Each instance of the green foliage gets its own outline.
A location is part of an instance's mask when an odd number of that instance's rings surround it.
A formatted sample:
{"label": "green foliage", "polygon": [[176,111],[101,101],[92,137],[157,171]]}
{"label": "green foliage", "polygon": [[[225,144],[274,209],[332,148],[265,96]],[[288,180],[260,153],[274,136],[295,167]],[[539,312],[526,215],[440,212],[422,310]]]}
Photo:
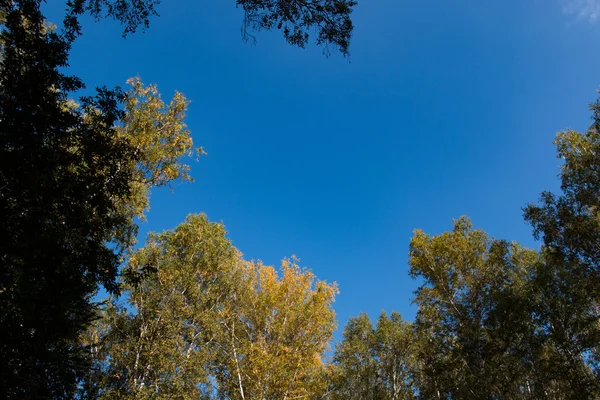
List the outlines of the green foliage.
{"label": "green foliage", "polygon": [[154,87],[145,87],[136,79],[131,91],[125,94],[118,90],[99,89],[95,97],[81,98],[78,104],[67,98],[84,83],[59,71],[66,66],[69,48],[79,29],[76,21],[67,18],[63,32],[49,29],[40,12],[38,1],[24,1],[1,3],[5,16],[1,35],[3,64],[0,70],[0,156],[3,164],[0,173],[1,257],[0,282],[0,359],[1,363],[0,398],[43,398],[71,396],[78,376],[87,369],[85,353],[78,339],[94,316],[92,298],[100,283],[113,292],[117,287],[115,280],[122,255],[133,244],[137,227],[133,221],[148,206],[147,194],[150,187],[166,184],[174,179],[189,178],[180,158],[191,151],[191,139],[182,121],[187,102],[179,93],[165,109]]}
{"label": "green foliage", "polygon": [[[69,97],[85,86],[79,79],[64,74],[71,46],[81,32],[78,16],[87,12],[97,18],[112,17],[123,23],[125,33],[133,32],[141,25],[147,27],[159,1],[69,0],[61,32],[45,21],[39,0],[0,0],[0,158],[2,162],[0,173],[0,328],[0,398],[68,398],[73,395],[77,381],[88,368],[87,348],[78,340],[94,317],[96,305],[91,301],[100,284],[111,292],[118,292],[117,271],[135,242],[137,231],[136,218],[142,218],[149,206],[148,194],[151,187],[168,185],[175,180],[190,180],[188,168],[181,158],[202,153],[201,149],[194,150],[189,132],[183,123],[188,101],[179,93],[165,106],[155,86],[144,86],[138,78],[128,81],[133,86],[129,92],[99,88],[96,96],[83,98],[77,103]],[[290,43],[303,46],[311,29],[319,31],[317,43],[336,46],[347,55],[352,26],[349,18],[354,1],[310,2],[298,7],[266,1],[261,3],[241,3],[253,28],[280,28]],[[123,310],[116,306],[106,311],[116,322],[123,318]]]}
{"label": "green foliage", "polygon": [[[126,34],[148,25],[158,0],[72,0],[61,32],[44,20],[38,0],[0,0],[1,48],[0,85],[0,256],[0,398],[158,399],[394,399],[600,399],[600,100],[591,106],[594,121],[586,133],[562,132],[556,138],[559,157],[565,161],[561,171],[562,194],[543,193],[540,202],[525,208],[525,217],[544,244],[539,253],[489,236],[464,217],[456,220],[452,231],[433,236],[417,230],[410,244],[410,275],[421,282],[414,301],[418,308],[415,323],[406,323],[398,313],[382,313],[375,327],[364,313],[349,320],[330,366],[322,362],[336,324],[332,305],[338,287],[319,281],[294,258],[283,260],[280,269],[244,260],[228,239],[223,224],[212,223],[203,215],[192,215],[174,230],[150,235],[146,246],[134,252],[137,223],[148,209],[150,188],[192,179],[184,159],[204,152],[195,148],[184,121],[188,100],[179,92],[166,104],[154,85],[144,86],[139,78],[129,79],[130,91],[98,89],[96,95],[74,101],[69,97],[84,86],[80,80],[64,74],[70,48],[80,32],[78,15],[109,16],[122,22]],[[248,38],[252,29],[281,29],[288,43],[303,47],[314,30],[319,44],[336,47],[347,56],[352,27],[353,0],[236,0],[245,13],[244,33]],[[113,294],[100,310],[91,300],[101,284]]]}
{"label": "green foliage", "polygon": [[[391,346],[395,351],[404,350],[400,358],[411,361],[408,371],[410,393],[425,399],[585,399],[600,398],[600,267],[600,180],[598,175],[600,155],[600,100],[591,106],[593,123],[585,134],[569,131],[560,133],[556,140],[559,157],[564,160],[561,173],[562,195],[543,192],[539,205],[532,204],[525,209],[525,218],[532,224],[536,238],[542,239],[544,244],[540,252],[525,249],[516,244],[490,238],[485,232],[474,228],[466,217],[456,220],[452,231],[433,236],[417,230],[410,244],[410,275],[422,282],[414,300],[419,309],[410,336],[405,329],[400,337],[411,337],[412,343],[407,341]],[[367,316],[351,319],[345,330],[344,339],[336,350],[335,396],[342,399],[370,399],[383,398],[380,382],[382,362],[374,344],[380,341]]]}
{"label": "green foliage", "polygon": [[380,379],[382,379],[386,394],[384,399],[397,400],[407,400],[415,398],[414,394],[415,390],[415,375],[417,368],[417,360],[414,354],[414,336],[411,324],[403,320],[401,315],[393,311],[389,317],[384,312],[380,315],[375,332],[378,342],[377,348],[380,372]]}
{"label": "green foliage", "polygon": [[558,196],[544,191],[539,205],[531,204],[525,210],[525,218],[532,224],[536,238],[542,238],[544,245],[542,251],[545,262],[537,269],[532,287],[536,290],[537,303],[536,312],[539,322],[544,328],[543,335],[540,339],[546,347],[556,349],[551,355],[542,357],[545,378],[568,397],[577,396],[592,398],[600,396],[600,216],[599,212],[600,198],[599,156],[600,152],[600,102],[591,106],[593,123],[585,134],[569,131],[558,134],[555,142],[558,150],[558,157],[564,160],[561,172],[562,194]]}
{"label": "green foliage", "polygon": [[236,254],[228,239],[223,225],[208,222],[204,215],[191,216],[173,231],[151,235],[146,246],[134,253],[125,269],[124,295],[127,301],[125,306],[115,296],[103,312],[102,318],[88,334],[86,340],[93,348],[94,368],[85,381],[83,398],[136,399],[171,397],[180,398],[198,398],[202,388],[209,386],[206,364],[210,358],[212,349],[207,345],[217,337],[219,312],[233,288]]}
{"label": "green foliage", "polygon": [[432,397],[464,399],[503,398],[527,398],[532,372],[528,364],[521,361],[527,354],[527,341],[531,327],[527,280],[531,269],[539,260],[536,253],[513,244],[490,239],[484,231],[473,229],[469,220],[463,217],[455,221],[453,231],[431,237],[420,231],[416,231],[410,246],[410,275],[416,278],[422,278],[424,283],[417,291],[415,302],[419,306],[415,326],[419,344],[418,356],[421,362],[419,392],[424,399]]}
{"label": "green foliage", "polygon": [[189,171],[190,167],[182,159],[186,157],[197,157],[205,152],[200,148],[194,149],[192,139],[184,121],[189,102],[182,93],[176,92],[169,104],[165,105],[155,85],[144,86],[139,77],[127,80],[131,88],[123,97],[123,113],[116,127],[117,137],[133,149],[133,157],[127,160],[122,160],[123,167],[129,171],[129,191],[127,195],[116,199],[118,211],[127,221],[129,231],[114,233],[120,240],[130,246],[135,242],[137,227],[134,223],[135,218],[145,219],[144,212],[149,209],[149,193],[151,188],[165,186],[176,181],[192,181]]}
{"label": "green foliage", "polygon": [[377,383],[377,367],[374,348],[376,341],[371,321],[366,314],[361,314],[357,317],[351,318],[344,329],[342,342],[336,346],[334,361],[338,373],[334,382],[335,396],[341,399],[375,399],[379,398]]}
{"label": "green foliage", "polygon": [[100,89],[95,97],[84,98],[76,110],[66,107],[68,94],[83,86],[81,82],[60,72],[66,64],[74,28],[67,20],[64,33],[47,30],[37,2],[24,0],[15,2],[4,1],[0,5],[7,15],[1,33],[3,63],[0,69],[0,211],[2,221],[0,234],[0,398],[32,398],[69,397],[73,390],[77,373],[86,367],[78,336],[92,318],[89,298],[100,282],[112,289],[119,258],[108,244],[112,239],[109,232],[119,228],[124,220],[117,214],[113,198],[128,194],[128,173],[120,168],[121,160],[133,157],[132,149],[117,138],[115,124],[122,114],[118,107],[120,92]]}
{"label": "green foliage", "polygon": [[315,398],[325,387],[324,378],[325,368],[321,359],[335,327],[335,316],[331,306],[337,288],[314,279],[312,274],[299,268],[295,259],[283,261],[280,277],[273,268],[257,263],[244,261],[226,237],[222,224],[210,223],[204,215],[192,215],[173,231],[151,235],[146,246],[133,254],[125,270],[124,280],[126,307],[114,296],[103,312],[101,321],[86,334],[95,366],[82,385],[81,398],[102,398],[143,399],[172,397],[177,398],[227,398],[232,399],[257,398],[288,399],[300,397]]}
{"label": "green foliage", "polygon": [[337,345],[334,357],[335,373],[333,383],[333,399],[380,400],[407,400],[415,398],[415,381],[416,363],[413,331],[410,323],[404,321],[399,313],[393,312],[389,317],[384,312],[380,316],[375,330],[367,315],[362,314],[355,318],[350,319],[344,330],[343,341]]}

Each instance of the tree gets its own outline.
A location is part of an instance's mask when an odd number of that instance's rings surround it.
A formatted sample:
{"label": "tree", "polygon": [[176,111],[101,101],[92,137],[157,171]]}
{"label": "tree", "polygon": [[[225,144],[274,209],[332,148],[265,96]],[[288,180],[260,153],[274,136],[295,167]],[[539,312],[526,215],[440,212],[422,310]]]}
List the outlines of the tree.
{"label": "tree", "polygon": [[[2,337],[0,348],[1,373],[0,394],[6,397],[67,397],[73,392],[75,381],[85,366],[78,337],[93,317],[91,298],[100,283],[111,291],[117,290],[116,279],[119,264],[135,240],[137,227],[134,221],[148,207],[147,194],[150,187],[163,185],[177,178],[190,178],[178,158],[192,150],[189,136],[181,121],[186,103],[179,93],[167,109],[163,109],[155,88],[144,88],[139,81],[133,81],[133,89],[128,96],[118,90],[99,89],[97,96],[84,98],[77,105],[68,97],[85,85],[78,79],[64,74],[71,45],[81,32],[78,16],[87,12],[96,17],[111,16],[122,22],[128,34],[141,25],[147,26],[157,1],[69,0],[62,32],[49,28],[40,10],[40,0],[1,0],[0,5],[1,34],[0,101],[0,154],[3,164],[0,174],[0,213],[3,223],[0,233],[0,330]],[[355,3],[348,0],[292,3],[282,1],[238,2],[246,12],[245,26],[260,29],[281,28],[289,43],[302,46],[308,41],[308,31],[314,28],[318,33],[317,42],[338,47],[347,55],[352,26],[349,16]]]}
{"label": "tree", "polygon": [[[3,222],[0,231],[1,270],[0,275],[0,332],[1,396],[5,398],[32,398],[67,397],[72,392],[77,371],[84,367],[77,338],[91,317],[89,298],[101,281],[110,287],[119,258],[106,244],[111,239],[107,233],[123,223],[115,212],[112,198],[128,192],[127,172],[120,168],[120,160],[133,158],[131,148],[117,139],[113,126],[120,116],[118,107],[119,93],[101,89],[96,97],[82,99],[79,109],[68,108],[66,94],[82,87],[82,82],[58,72],[66,63],[70,42],[65,36],[44,30],[43,19],[35,2],[2,2],[1,9],[7,13],[2,36],[3,63],[0,72],[0,154],[3,164],[0,174],[0,214]],[[72,33],[71,26],[67,25],[66,37]]]}
{"label": "tree", "polygon": [[542,239],[544,245],[542,250],[544,261],[536,271],[534,280],[538,301],[536,311],[539,323],[544,329],[541,339],[545,346],[557,350],[549,357],[545,356],[542,360],[546,379],[559,389],[567,397],[577,397],[594,398],[600,396],[600,216],[600,178],[599,174],[600,134],[600,99],[591,106],[593,123],[585,133],[568,131],[558,134],[555,143],[558,150],[558,157],[564,160],[561,172],[562,194],[557,196],[549,192],[543,192],[539,204],[531,204],[525,210],[525,219],[532,224],[536,238]]}
{"label": "tree", "polygon": [[[73,392],[76,379],[86,367],[78,337],[93,317],[92,297],[100,283],[111,291],[117,291],[116,278],[119,264],[135,240],[137,227],[134,221],[148,206],[147,193],[150,187],[164,185],[177,178],[190,178],[179,158],[192,150],[189,135],[181,121],[186,107],[186,100],[180,95],[165,109],[154,87],[145,88],[135,79],[129,96],[118,90],[99,89],[97,96],[84,98],[77,105],[68,97],[85,85],[78,79],[64,74],[71,45],[81,32],[77,16],[88,12],[97,18],[109,16],[123,22],[127,34],[141,25],[146,27],[158,1],[69,0],[62,32],[49,28],[40,10],[40,0],[1,0],[0,5],[1,45],[0,90],[0,154],[3,164],[0,174],[0,213],[3,223],[0,233],[0,308],[1,362],[0,395],[7,397],[68,397]],[[302,47],[307,42],[309,29],[317,30],[317,43],[335,46],[347,55],[352,26],[349,16],[355,3],[351,0],[321,1],[298,2],[238,1],[246,13],[245,28],[282,29],[288,42]]]}
{"label": "tree", "polygon": [[278,399],[287,400],[299,398],[315,399],[325,391],[324,377],[326,373],[323,357],[336,325],[332,304],[337,288],[322,281],[317,281],[312,273],[300,268],[296,258],[282,260],[280,277],[274,268],[258,262],[244,262],[242,266],[242,282],[235,292],[233,298],[223,310],[220,325],[222,329],[221,343],[218,347],[219,353],[214,365],[219,395],[231,399]]}
{"label": "tree", "polygon": [[[274,29],[281,30],[287,42],[303,48],[308,42],[312,32],[316,32],[316,44],[324,46],[327,55],[330,51],[330,47],[337,49],[344,55],[348,55],[353,26],[350,16],[357,2],[353,0],[299,0],[295,1],[281,0],[236,0],[236,5],[244,10],[244,18],[242,27],[243,37],[247,39],[254,39],[253,32],[260,30],[269,30]],[[71,0],[69,4],[73,14],[78,15],[88,13],[98,19],[105,17],[111,17],[121,22],[124,26],[124,35],[135,32],[138,27],[147,28],[150,22],[150,17],[158,15],[156,7],[161,1],[157,0]]]}
{"label": "tree", "polygon": [[334,397],[340,399],[359,399],[372,400],[381,398],[380,391],[378,387],[378,369],[375,358],[374,349],[376,341],[373,326],[368,316],[364,313],[350,319],[344,328],[342,342],[336,345],[333,362],[336,367],[334,386]]}
{"label": "tree", "polygon": [[[434,237],[417,230],[410,245],[410,275],[423,280],[415,299],[418,309],[412,345],[391,345],[392,352],[407,348],[404,359],[414,359],[412,373],[406,374],[416,383],[412,392],[421,398],[466,399],[551,399],[598,398],[600,394],[600,230],[600,165],[600,100],[591,105],[593,123],[585,134],[569,131],[560,133],[556,140],[559,157],[565,161],[561,171],[562,194],[543,193],[539,204],[530,204],[525,210],[525,217],[533,226],[536,239],[543,239],[541,252],[524,249],[517,244],[493,239],[481,230],[474,229],[466,217],[456,220],[452,231]],[[381,369],[385,364],[376,344],[381,342],[379,331],[387,320],[382,317],[376,331],[365,314],[351,320],[344,332],[344,339],[336,350],[337,382],[335,395],[344,399],[360,398],[369,399],[388,398]]]}
{"label": "tree", "polygon": [[336,291],[335,286],[316,281],[310,272],[301,270],[294,260],[284,260],[280,278],[273,268],[257,263],[244,261],[226,237],[222,224],[210,223],[205,215],[192,215],[173,231],[151,235],[147,244],[131,257],[124,276],[126,307],[114,296],[99,322],[86,336],[94,358],[94,368],[82,386],[80,398],[219,398],[240,399],[249,398],[290,399],[299,396],[314,398],[325,385],[322,379],[325,367],[321,359],[335,327],[335,319],[331,304]]}
{"label": "tree", "polygon": [[418,390],[422,398],[480,399],[537,397],[531,388],[535,375],[535,369],[532,365],[529,344],[536,327],[532,324],[528,280],[532,269],[539,260],[536,252],[521,248],[518,244],[490,239],[484,231],[473,229],[469,220],[463,217],[455,221],[453,231],[432,237],[421,231],[416,231],[410,245],[410,273],[412,277],[423,279],[423,285],[417,290],[415,302],[419,307],[415,324],[418,341],[418,355],[420,368]]}
{"label": "tree", "polygon": [[138,76],[127,81],[131,88],[124,94],[122,118],[115,125],[117,140],[123,141],[133,149],[133,158],[120,161],[129,174],[127,195],[115,198],[117,212],[126,219],[125,231],[114,233],[125,244],[124,249],[129,249],[136,241],[137,229],[136,218],[145,219],[144,213],[149,210],[149,193],[151,188],[167,186],[176,181],[192,181],[189,171],[190,166],[182,161],[186,157],[197,157],[205,153],[201,147],[195,149],[190,132],[184,122],[189,102],[182,93],[176,92],[168,105],[164,103],[155,85],[145,86]]}
{"label": "tree", "polygon": [[124,303],[115,295],[104,311],[102,317],[86,336],[94,361],[94,367],[85,380],[80,398],[106,398],[139,399],[163,397],[196,398],[203,393],[211,393],[207,364],[214,350],[210,343],[215,342],[218,331],[219,311],[230,297],[235,279],[236,251],[226,237],[226,232],[222,224],[210,223],[204,215],[194,215],[187,218],[185,222],[172,231],[150,235],[146,246],[133,254],[124,272]]}
{"label": "tree", "polygon": [[403,320],[399,313],[394,312],[389,316],[382,311],[375,330],[366,313],[350,319],[344,330],[343,339],[336,347],[334,362],[337,371],[334,381],[333,398],[341,400],[407,400],[415,398],[415,392],[416,354],[414,346],[414,337],[411,324]]}
{"label": "tree", "polygon": [[415,398],[416,382],[417,360],[414,353],[414,336],[412,325],[408,322],[403,320],[402,316],[397,312],[392,312],[389,318],[383,311],[379,318],[375,332],[378,341],[377,350],[380,369],[381,369],[380,376],[387,395],[383,398],[387,400],[409,400]]}
{"label": "tree", "polygon": [[0,173],[0,214],[2,218],[0,253],[0,359],[1,363],[0,396],[7,398],[38,398],[71,397],[77,378],[86,368],[85,353],[79,342],[79,337],[94,316],[91,298],[100,284],[113,291],[120,260],[134,241],[136,229],[134,218],[139,217],[147,206],[148,187],[166,184],[176,178],[188,178],[180,158],[191,151],[191,141],[182,121],[187,102],[179,94],[165,110],[153,87],[144,87],[138,79],[129,93],[101,88],[95,97],[82,98],[78,104],[69,99],[70,94],[83,87],[83,82],[60,72],[67,62],[69,48],[78,31],[77,21],[68,15],[63,33],[48,29],[36,1],[22,1],[1,3],[5,18],[1,35],[3,62],[0,71],[0,157],[3,163]]}

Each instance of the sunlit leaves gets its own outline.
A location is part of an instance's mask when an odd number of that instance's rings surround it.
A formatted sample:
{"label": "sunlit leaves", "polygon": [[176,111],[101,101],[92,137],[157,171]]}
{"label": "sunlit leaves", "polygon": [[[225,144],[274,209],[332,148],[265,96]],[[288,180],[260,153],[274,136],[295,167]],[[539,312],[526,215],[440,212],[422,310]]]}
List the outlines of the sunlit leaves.
{"label": "sunlit leaves", "polygon": [[104,311],[101,321],[88,335],[88,342],[93,344],[94,372],[85,379],[84,392],[88,395],[95,392],[104,398],[146,398],[172,396],[179,398],[257,398],[289,399],[301,396],[313,398],[325,390],[323,357],[335,326],[335,315],[332,308],[336,287],[317,280],[312,273],[299,267],[296,259],[284,260],[279,273],[274,268],[261,263],[245,261],[230,243],[222,224],[210,223],[204,215],[192,215],[174,230],[152,235],[145,247],[134,253],[124,272],[126,308],[115,297]]}
{"label": "sunlit leaves", "polygon": [[315,398],[324,387],[322,380],[325,371],[322,359],[336,325],[332,303],[337,290],[335,286],[316,280],[312,272],[300,269],[296,258],[283,260],[279,273],[273,268],[258,262],[242,262],[243,278],[241,288],[223,314],[224,318],[221,322],[223,329],[223,339],[222,352],[217,361],[217,377],[220,392],[232,399],[253,398],[283,399],[302,398]]}
{"label": "sunlit leaves", "polygon": [[[116,199],[121,214],[128,219],[129,225],[133,226],[134,217],[144,219],[144,213],[149,207],[149,192],[151,188],[164,186],[176,181],[192,181],[189,171],[189,165],[185,162],[185,158],[196,157],[203,153],[202,148],[194,148],[191,134],[184,121],[189,101],[178,91],[169,103],[165,104],[155,85],[144,86],[139,77],[129,79],[127,83],[132,87],[124,96],[124,112],[116,128],[118,140],[122,140],[133,149],[131,158],[123,160],[123,168],[128,170],[130,174],[128,195]],[[135,240],[136,230],[121,232],[123,242],[130,244]]]}
{"label": "sunlit leaves", "polygon": [[483,230],[473,229],[469,220],[463,217],[455,221],[453,230],[433,237],[417,230],[410,244],[410,272],[413,277],[421,277],[424,282],[417,292],[415,302],[419,306],[415,327],[419,342],[420,376],[419,391],[425,397],[439,395],[443,398],[512,398],[526,395],[531,372],[526,364],[521,364],[521,357],[526,356],[526,343],[530,326],[530,311],[527,306],[527,279],[531,269],[537,261],[537,253],[522,248],[517,245],[491,239]]}

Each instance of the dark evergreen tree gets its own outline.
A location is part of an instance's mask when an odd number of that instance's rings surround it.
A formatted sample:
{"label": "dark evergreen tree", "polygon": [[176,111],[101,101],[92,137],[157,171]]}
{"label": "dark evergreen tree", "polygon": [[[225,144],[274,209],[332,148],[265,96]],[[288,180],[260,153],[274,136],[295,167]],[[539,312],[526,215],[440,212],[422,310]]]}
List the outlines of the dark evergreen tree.
{"label": "dark evergreen tree", "polygon": [[122,166],[122,160],[135,159],[135,154],[127,142],[116,137],[115,125],[122,115],[118,108],[121,92],[100,89],[96,96],[82,99],[79,107],[72,106],[66,96],[83,87],[83,82],[60,72],[67,64],[69,48],[80,30],[76,19],[67,15],[63,32],[49,31],[40,10],[39,0],[1,1],[5,21],[0,37],[3,45],[0,75],[0,232],[0,398],[67,398],[73,393],[78,372],[85,368],[85,358],[78,340],[80,334],[92,319],[93,305],[90,298],[100,283],[113,291],[120,253],[132,234],[115,235],[128,223],[116,210],[115,199],[128,194],[130,171]]}

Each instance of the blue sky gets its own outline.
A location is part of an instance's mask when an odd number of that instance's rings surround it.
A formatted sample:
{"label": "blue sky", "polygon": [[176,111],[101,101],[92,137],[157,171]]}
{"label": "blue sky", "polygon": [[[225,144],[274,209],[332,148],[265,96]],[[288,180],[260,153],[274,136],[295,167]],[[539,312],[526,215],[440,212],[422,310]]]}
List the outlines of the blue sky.
{"label": "blue sky", "polygon": [[[212,220],[225,222],[233,242],[246,256],[274,264],[293,253],[321,279],[338,282],[341,292],[335,304],[341,328],[349,317],[365,311],[375,319],[381,310],[398,310],[411,320],[415,314],[410,302],[417,284],[407,276],[408,243],[416,227],[435,234],[452,228],[452,219],[468,214],[475,224],[497,237],[535,246],[529,227],[523,222],[521,208],[538,197],[539,191],[558,188],[558,165],[552,142],[555,132],[569,128],[584,130],[590,122],[587,104],[596,98],[600,83],[600,0],[362,0],[353,14],[355,28],[349,60],[335,54],[327,59],[314,44],[303,50],[287,45],[278,32],[260,32],[254,45],[242,42],[240,31],[242,14],[233,1],[165,1],[148,31],[122,39],[116,22],[85,22],[83,36],[74,46],[70,69],[91,87],[97,85],[124,86],[126,79],[137,74],[147,83],[156,83],[166,99],[178,88],[192,101],[187,120],[196,144],[203,146],[209,154],[191,167],[195,182],[153,192],[148,222],[141,227],[142,234],[173,228],[190,213],[206,212]],[[54,8],[48,16],[59,15]]]}

